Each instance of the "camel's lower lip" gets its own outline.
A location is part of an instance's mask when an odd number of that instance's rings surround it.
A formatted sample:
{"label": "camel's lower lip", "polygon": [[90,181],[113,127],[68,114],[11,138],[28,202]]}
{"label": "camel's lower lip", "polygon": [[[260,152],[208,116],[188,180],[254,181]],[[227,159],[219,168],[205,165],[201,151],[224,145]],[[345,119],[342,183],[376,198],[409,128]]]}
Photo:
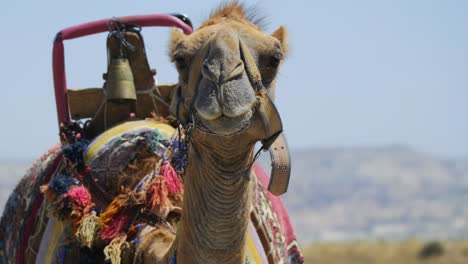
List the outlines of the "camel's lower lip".
{"label": "camel's lower lip", "polygon": [[205,120],[201,118],[198,118],[198,123],[197,127],[199,127],[202,131],[207,132],[211,134],[216,134],[220,135],[227,136],[240,133],[246,129],[250,124],[252,116],[252,110],[250,110],[245,113],[241,115],[234,117],[230,117],[223,115],[213,120]]}

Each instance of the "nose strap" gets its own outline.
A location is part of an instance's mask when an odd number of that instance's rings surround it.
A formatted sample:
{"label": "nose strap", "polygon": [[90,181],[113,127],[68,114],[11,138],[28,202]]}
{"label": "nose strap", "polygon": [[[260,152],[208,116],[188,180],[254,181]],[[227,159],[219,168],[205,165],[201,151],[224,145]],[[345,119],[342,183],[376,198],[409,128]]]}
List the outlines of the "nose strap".
{"label": "nose strap", "polygon": [[239,43],[241,58],[243,60],[245,67],[246,72],[253,86],[257,91],[264,87],[261,79],[261,75],[256,64],[254,59],[248,47],[240,37],[239,39]]}
{"label": "nose strap", "polygon": [[278,136],[278,135],[282,133],[283,129],[282,122],[278,111],[276,107],[267,92],[264,88],[257,91],[257,100],[258,102],[257,107],[257,111],[263,123],[265,131],[265,138],[261,141],[264,149],[269,149],[270,147]]}

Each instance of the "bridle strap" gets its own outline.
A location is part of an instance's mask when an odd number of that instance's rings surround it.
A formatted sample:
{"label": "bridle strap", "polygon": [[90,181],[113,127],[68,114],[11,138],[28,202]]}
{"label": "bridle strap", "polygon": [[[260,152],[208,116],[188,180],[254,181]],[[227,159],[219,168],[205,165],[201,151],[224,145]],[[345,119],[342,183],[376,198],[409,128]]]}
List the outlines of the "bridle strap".
{"label": "bridle strap", "polygon": [[278,135],[282,133],[283,129],[282,122],[278,111],[262,82],[260,73],[257,67],[254,59],[247,45],[239,38],[240,53],[245,66],[245,70],[249,78],[251,85],[255,87],[257,96],[257,110],[264,125],[265,132],[266,136],[261,141],[264,149],[269,149],[271,145]]}
{"label": "bridle strap", "polygon": [[287,142],[283,132],[274,140],[269,149],[272,169],[271,169],[270,182],[269,180],[268,190],[273,194],[278,196],[286,193],[288,189],[291,171],[291,160]]}
{"label": "bridle strap", "polygon": [[[257,90],[257,98],[258,102],[257,107],[257,111],[263,123],[265,129],[266,137],[261,141],[262,145],[261,150],[269,150],[272,167],[268,189],[271,193],[278,196],[287,192],[289,184],[291,169],[290,155],[287,143],[283,131],[282,122],[278,111],[273,101],[270,97],[261,80],[261,75],[249,50],[248,46],[240,39],[240,47],[241,55],[245,65],[245,69],[252,84]],[[259,156],[256,154],[254,160]]]}
{"label": "bridle strap", "polygon": [[283,132],[283,128],[281,119],[276,107],[265,89],[261,88],[257,93],[257,98],[258,102],[257,107],[257,111],[263,123],[266,135],[265,139],[261,140],[264,149],[269,149],[272,144],[278,136],[280,134]]}
{"label": "bridle strap", "polygon": [[[177,99],[176,112],[176,117],[179,122],[185,127],[188,125],[193,125],[195,121],[192,117],[193,117],[194,105],[198,94],[199,84],[201,77],[201,69],[195,68],[201,66],[209,50],[209,45],[204,45],[195,55],[193,60],[191,64],[191,69],[189,74],[187,86],[190,87],[194,87],[194,93],[189,95],[185,93],[191,92],[191,88],[186,90],[184,95],[182,89],[185,88],[181,85],[177,85],[176,92]],[[186,104],[189,103],[189,105]]]}

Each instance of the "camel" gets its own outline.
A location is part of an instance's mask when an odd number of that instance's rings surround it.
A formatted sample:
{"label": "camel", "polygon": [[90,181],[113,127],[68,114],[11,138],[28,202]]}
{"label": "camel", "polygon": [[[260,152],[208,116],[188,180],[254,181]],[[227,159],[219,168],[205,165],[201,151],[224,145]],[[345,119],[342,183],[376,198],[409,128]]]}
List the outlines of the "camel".
{"label": "camel", "polygon": [[[284,27],[280,27],[270,35],[263,32],[255,20],[242,5],[235,2],[220,6],[193,34],[187,36],[176,30],[172,30],[169,48],[169,56],[176,66],[179,76],[179,81],[170,100],[170,111],[181,123],[187,144],[186,164],[183,181],[184,186],[183,201],[179,207],[172,206],[172,210],[180,210],[181,219],[169,229],[154,229],[148,232],[140,240],[131,257],[126,256],[118,259],[109,259],[114,263],[131,263],[130,258],[135,263],[214,263],[238,264],[246,263],[246,245],[251,212],[257,185],[252,169],[255,144],[270,137],[265,122],[259,114],[258,107],[258,96],[274,96],[275,82],[279,68],[287,52],[287,33]],[[61,155],[60,151],[56,147],[41,159],[44,164],[39,170],[55,171],[61,164],[55,160]],[[39,249],[37,241],[32,240],[22,247],[36,254]],[[0,260],[6,255],[5,246],[0,243]],[[0,235],[10,232],[9,237],[15,236],[4,226],[0,231]],[[301,263],[294,260],[290,259],[290,263]],[[38,229],[36,222],[32,227]],[[26,257],[25,262],[31,261]],[[46,227],[41,227],[43,232]]]}
{"label": "camel", "polygon": [[[278,68],[287,51],[286,30],[282,27],[270,35],[265,34],[251,21],[246,18],[244,10],[236,3],[217,10],[193,35],[186,36],[177,31],[173,31],[170,47],[170,56],[176,64],[179,74],[179,89],[193,100],[194,127],[190,134],[189,154],[185,182],[184,204],[177,248],[177,263],[245,263],[245,242],[253,188],[251,183],[245,176],[253,159],[255,142],[265,138],[263,125],[255,113],[254,107],[256,103],[255,89],[244,64],[250,63],[243,58],[241,50],[246,46],[258,61],[253,67],[258,67],[261,80],[267,89],[274,90],[274,83]],[[177,112],[177,99],[175,96],[171,104],[173,113]],[[184,119],[190,119],[190,110],[184,104]]]}

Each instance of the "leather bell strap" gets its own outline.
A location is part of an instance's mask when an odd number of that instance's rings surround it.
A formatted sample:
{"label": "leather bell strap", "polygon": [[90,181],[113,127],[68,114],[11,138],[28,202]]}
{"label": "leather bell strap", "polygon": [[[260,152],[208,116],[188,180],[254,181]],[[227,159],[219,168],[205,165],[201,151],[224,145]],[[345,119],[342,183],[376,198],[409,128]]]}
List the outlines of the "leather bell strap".
{"label": "leather bell strap", "polygon": [[260,89],[257,94],[258,105],[257,109],[265,128],[266,138],[262,142],[262,149],[268,149],[270,153],[271,165],[272,166],[268,190],[273,194],[277,196],[281,195],[287,192],[290,178],[291,166],[289,151],[285,137],[283,133],[283,128],[281,119],[276,107],[265,89]]}
{"label": "leather bell strap", "polygon": [[271,172],[269,184],[268,189],[271,193],[277,196],[281,195],[287,192],[289,184],[291,172],[291,163],[290,154],[287,143],[286,138],[282,132],[275,140],[270,147],[269,150],[271,162]]}

